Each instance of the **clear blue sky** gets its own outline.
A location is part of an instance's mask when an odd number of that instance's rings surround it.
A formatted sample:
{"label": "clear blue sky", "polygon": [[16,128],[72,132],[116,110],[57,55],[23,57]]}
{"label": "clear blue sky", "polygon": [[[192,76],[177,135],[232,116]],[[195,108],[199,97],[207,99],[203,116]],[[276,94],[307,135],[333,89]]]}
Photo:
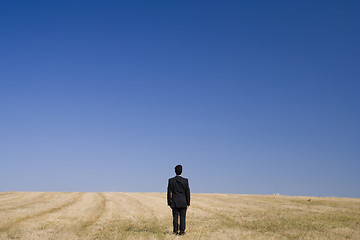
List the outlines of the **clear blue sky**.
{"label": "clear blue sky", "polygon": [[183,176],[189,178],[192,192],[237,193],[360,197],[360,1],[180,1],[20,0],[1,0],[0,8],[0,191],[121,191],[166,192],[167,179],[174,175],[174,166],[181,163],[184,168]]}

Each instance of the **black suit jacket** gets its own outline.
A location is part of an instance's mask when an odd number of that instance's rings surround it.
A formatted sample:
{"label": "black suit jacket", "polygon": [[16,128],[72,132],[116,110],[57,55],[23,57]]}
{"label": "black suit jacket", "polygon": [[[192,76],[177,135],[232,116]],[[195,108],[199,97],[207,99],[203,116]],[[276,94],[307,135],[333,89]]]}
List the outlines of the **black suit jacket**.
{"label": "black suit jacket", "polygon": [[168,184],[167,193],[167,197],[168,205],[172,208],[181,208],[186,207],[190,205],[190,190],[189,186],[188,179],[184,178],[180,176],[175,176],[177,177],[170,178]]}

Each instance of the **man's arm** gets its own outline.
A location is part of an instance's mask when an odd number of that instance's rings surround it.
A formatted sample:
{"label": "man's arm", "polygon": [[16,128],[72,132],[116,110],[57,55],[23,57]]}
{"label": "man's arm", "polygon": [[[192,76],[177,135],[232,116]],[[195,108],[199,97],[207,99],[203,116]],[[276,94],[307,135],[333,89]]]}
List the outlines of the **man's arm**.
{"label": "man's arm", "polygon": [[171,206],[172,196],[172,190],[169,188],[171,188],[170,184],[170,180],[169,179],[167,190],[167,198],[168,206]]}
{"label": "man's arm", "polygon": [[187,206],[191,205],[190,204],[190,190],[188,180],[187,182],[187,186],[185,190],[186,200],[187,202]]}

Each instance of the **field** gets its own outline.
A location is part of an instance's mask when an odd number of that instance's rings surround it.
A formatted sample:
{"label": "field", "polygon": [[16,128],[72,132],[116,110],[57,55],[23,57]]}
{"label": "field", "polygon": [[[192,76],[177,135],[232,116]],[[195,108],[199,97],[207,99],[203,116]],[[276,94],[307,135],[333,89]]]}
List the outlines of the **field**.
{"label": "field", "polygon": [[99,193],[77,192],[0,192],[0,239],[338,239],[360,239],[360,199],[342,198],[297,197],[281,196],[251,195],[213,194],[192,194],[191,205],[187,213],[187,227],[185,236],[173,236],[172,231],[172,221],[171,210],[166,203],[166,195],[162,193],[117,193],[109,192]]}

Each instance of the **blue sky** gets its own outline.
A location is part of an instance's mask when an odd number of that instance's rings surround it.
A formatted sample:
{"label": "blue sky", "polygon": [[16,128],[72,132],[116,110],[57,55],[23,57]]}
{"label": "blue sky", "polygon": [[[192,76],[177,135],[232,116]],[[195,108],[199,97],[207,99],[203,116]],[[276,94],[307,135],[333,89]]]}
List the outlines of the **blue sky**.
{"label": "blue sky", "polygon": [[75,0],[49,1],[1,0],[0,5],[0,191],[118,191],[165,192],[168,178],[173,176],[175,165],[182,163],[185,177],[189,177],[191,192],[303,195],[360,197],[360,81],[360,3],[356,1],[115,1]]}

